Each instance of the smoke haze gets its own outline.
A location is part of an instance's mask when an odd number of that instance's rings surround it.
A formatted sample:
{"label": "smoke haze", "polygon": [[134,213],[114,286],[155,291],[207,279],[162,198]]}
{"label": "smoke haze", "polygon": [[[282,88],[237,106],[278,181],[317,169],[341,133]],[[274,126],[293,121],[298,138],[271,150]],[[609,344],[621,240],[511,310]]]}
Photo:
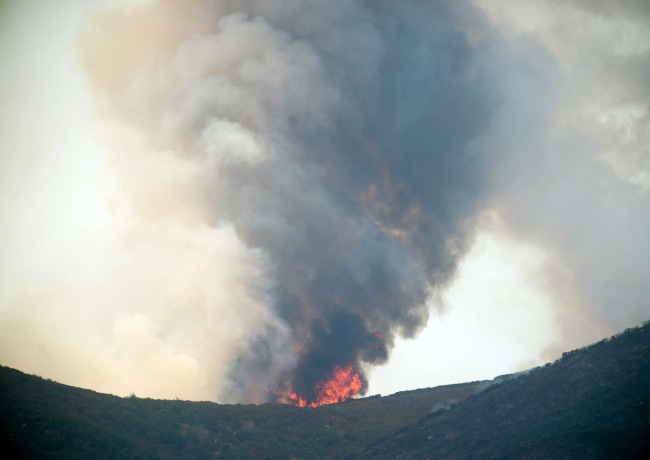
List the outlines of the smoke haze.
{"label": "smoke haze", "polygon": [[[75,256],[62,258],[40,285],[7,298],[0,314],[4,362],[31,362],[32,368],[66,366],[82,384],[107,391],[174,397],[181,387],[188,398],[236,402],[284,401],[291,391],[306,395],[337,366],[352,365],[367,387],[366,369],[386,362],[397,337],[414,337],[426,326],[430,312],[446,308],[441,300],[479,232],[489,230],[542,248],[546,260],[533,281],[552,299],[555,338],[542,353],[549,356],[647,319],[650,204],[648,105],[650,101],[648,7],[642,2],[527,2],[526,7],[499,1],[255,1],[159,0],[103,11],[83,21],[75,46],[95,108],[95,127],[105,146],[113,181],[104,205],[112,236],[76,245]],[[83,372],[72,362],[47,358],[54,348],[59,356],[78,356],[93,371]],[[23,348],[40,347],[35,357],[23,358]],[[98,326],[77,339],[88,323]],[[64,324],[53,331],[47,323]]]}

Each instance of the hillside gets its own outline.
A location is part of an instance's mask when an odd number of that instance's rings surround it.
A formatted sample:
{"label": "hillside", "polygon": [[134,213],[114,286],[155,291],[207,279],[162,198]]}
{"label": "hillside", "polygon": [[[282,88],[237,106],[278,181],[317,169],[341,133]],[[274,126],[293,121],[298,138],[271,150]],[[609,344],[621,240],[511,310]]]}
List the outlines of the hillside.
{"label": "hillside", "polygon": [[449,409],[434,412],[416,424],[405,428],[368,449],[358,458],[371,459],[523,459],[650,459],[650,323],[585,348],[564,354],[557,362],[504,381],[468,398]]}
{"label": "hillside", "polygon": [[650,428],[650,323],[583,349],[566,353],[555,363],[514,376],[504,376],[489,382],[476,382],[403,392],[385,397],[373,397],[313,408],[301,408],[284,405],[221,405],[209,402],[169,401],[107,395],[64,385],[0,366],[0,450],[11,458],[215,458],[229,459],[262,458],[305,459],[338,458],[441,458],[448,459],[575,458],[649,458]]}
{"label": "hillside", "polygon": [[302,459],[343,458],[362,451],[370,443],[424,417],[434,405],[464,399],[486,384],[479,382],[402,392],[383,398],[373,397],[349,401],[345,403],[314,408],[301,408],[285,405],[221,405],[209,402],[167,401],[133,397],[122,398],[64,385],[0,366],[0,445],[14,457],[37,458],[211,458],[234,459],[295,458]]}

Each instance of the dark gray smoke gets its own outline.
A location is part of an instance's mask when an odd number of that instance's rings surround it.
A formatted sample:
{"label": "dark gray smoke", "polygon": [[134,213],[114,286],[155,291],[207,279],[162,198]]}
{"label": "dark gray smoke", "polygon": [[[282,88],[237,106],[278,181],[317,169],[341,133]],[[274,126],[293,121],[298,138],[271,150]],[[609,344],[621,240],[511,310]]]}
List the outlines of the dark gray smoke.
{"label": "dark gray smoke", "polygon": [[[415,4],[391,7],[389,3],[357,5],[355,27],[341,29],[337,24],[320,25],[318,29],[300,27],[300,20],[315,24],[326,19],[322,5],[312,5],[291,21],[263,20],[253,8],[249,17],[237,16],[237,26],[246,28],[263,23],[281,31],[283,47],[299,47],[295,54],[308,54],[310,65],[317,67],[318,87],[303,89],[290,78],[267,89],[260,102],[268,118],[262,123],[229,117],[262,137],[277,150],[267,161],[222,167],[222,180],[213,186],[212,195],[222,218],[230,220],[246,243],[270,253],[274,269],[276,311],[293,329],[299,361],[288,386],[306,395],[316,382],[328,377],[335,365],[351,365],[361,372],[360,361],[376,364],[386,361],[395,332],[410,337],[425,324],[428,316],[427,301],[436,287],[448,282],[468,239],[463,224],[473,215],[482,180],[474,163],[465,154],[466,145],[486,126],[490,108],[482,89],[475,84],[481,71],[463,34],[454,28],[453,19],[443,4],[432,2],[425,7]],[[274,69],[261,64],[252,78],[274,79]],[[377,350],[373,333],[383,332],[385,340]],[[241,85],[257,96],[257,81]]]}

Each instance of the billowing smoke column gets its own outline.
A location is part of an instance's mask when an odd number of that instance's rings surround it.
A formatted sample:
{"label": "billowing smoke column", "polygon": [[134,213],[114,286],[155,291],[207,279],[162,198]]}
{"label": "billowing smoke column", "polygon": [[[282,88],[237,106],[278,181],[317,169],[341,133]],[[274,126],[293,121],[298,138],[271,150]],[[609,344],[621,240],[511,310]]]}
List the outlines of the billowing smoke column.
{"label": "billowing smoke column", "polygon": [[445,1],[241,1],[163,0],[103,14],[81,38],[85,70],[98,95],[101,110],[141,142],[148,155],[172,157],[191,168],[191,185],[200,191],[176,210],[155,218],[182,221],[184,225],[233,226],[238,238],[268,261],[268,280],[251,279],[249,288],[291,331],[285,341],[271,325],[232,360],[231,384],[222,399],[234,401],[286,400],[294,392],[309,403],[315,399],[314,388],[331,378],[336,369],[350,367],[364,381],[362,363],[385,363],[395,335],[412,336],[427,322],[430,298],[452,277],[459,257],[465,252],[483,183],[477,158],[468,153],[467,145],[485,129],[492,108],[490,81],[477,55],[481,46],[459,31],[455,13]]}

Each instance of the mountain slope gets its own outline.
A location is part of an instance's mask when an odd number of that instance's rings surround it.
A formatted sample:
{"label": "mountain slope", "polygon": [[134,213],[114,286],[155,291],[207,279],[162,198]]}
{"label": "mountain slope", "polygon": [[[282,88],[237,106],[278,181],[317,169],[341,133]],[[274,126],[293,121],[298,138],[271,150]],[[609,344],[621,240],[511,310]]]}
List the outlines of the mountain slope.
{"label": "mountain slope", "polygon": [[415,425],[410,426],[368,448],[360,458],[421,459],[548,459],[552,458],[573,459],[650,459],[650,323],[629,331],[585,348],[564,354],[560,360],[490,387],[454,406],[431,414]]}
{"label": "mountain slope", "polygon": [[433,405],[462,399],[476,392],[485,383],[477,382],[404,392],[382,398],[374,397],[314,408],[300,408],[284,405],[221,405],[209,402],[166,401],[133,397],[122,398],[63,385],[5,367],[0,367],[0,450],[10,454],[9,458],[219,458],[229,459],[248,458],[342,458],[362,451],[369,443],[425,416]]}
{"label": "mountain slope", "polygon": [[515,376],[505,376],[490,382],[477,382],[404,392],[386,397],[374,397],[314,408],[300,408],[283,405],[221,405],[209,402],[170,401],[111,396],[56,383],[0,366],[0,454],[5,458],[219,458],[227,459],[264,458],[302,459],[343,458],[356,455],[360,458],[527,459],[550,458],[649,458],[650,432],[650,327],[649,323],[586,348],[567,353],[558,362]]}

